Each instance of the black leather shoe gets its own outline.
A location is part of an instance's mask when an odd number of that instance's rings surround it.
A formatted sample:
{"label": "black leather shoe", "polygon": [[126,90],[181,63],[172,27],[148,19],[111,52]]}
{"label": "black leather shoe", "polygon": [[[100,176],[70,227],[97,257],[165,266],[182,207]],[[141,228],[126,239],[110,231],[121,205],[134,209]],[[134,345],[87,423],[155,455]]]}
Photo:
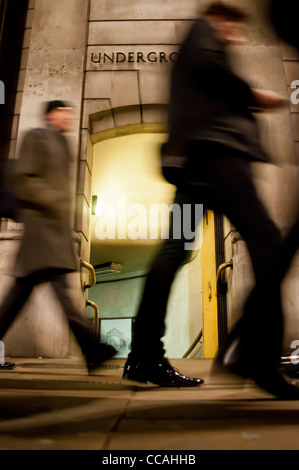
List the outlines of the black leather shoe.
{"label": "black leather shoe", "polygon": [[152,362],[148,361],[141,361],[129,356],[126,362],[124,369],[123,378],[137,382],[145,383],[149,382],[164,387],[198,387],[205,382],[199,378],[192,378],[182,375],[175,369],[174,369],[166,358],[162,358],[161,360]]}
{"label": "black leather shoe", "polygon": [[257,385],[258,385],[267,392],[272,394],[281,400],[299,400],[299,390],[297,381],[290,382],[279,369],[270,372],[268,371],[252,374],[251,379],[255,381]]}
{"label": "black leather shoe", "polygon": [[3,363],[5,364],[0,364],[0,370],[9,370],[14,368],[15,367],[15,363]]}
{"label": "black leather shoe", "polygon": [[99,368],[102,363],[111,358],[116,354],[117,354],[117,351],[113,346],[106,344],[99,343],[97,353],[92,357],[90,356],[86,357],[86,362],[89,374],[90,373],[91,373],[97,369],[98,368]]}
{"label": "black leather shoe", "polygon": [[260,388],[282,400],[299,400],[299,390],[298,385],[295,381],[291,382],[285,376],[282,369],[278,365],[266,363],[262,365],[260,364],[256,364],[255,361],[250,361],[250,354],[246,361],[242,361],[238,355],[238,351],[237,344],[239,340],[235,340],[235,341],[235,348],[233,343],[230,348],[227,348],[227,353],[222,352],[221,355],[218,355],[215,360],[213,365],[212,372],[216,374],[223,370],[243,378],[247,378],[253,380]]}

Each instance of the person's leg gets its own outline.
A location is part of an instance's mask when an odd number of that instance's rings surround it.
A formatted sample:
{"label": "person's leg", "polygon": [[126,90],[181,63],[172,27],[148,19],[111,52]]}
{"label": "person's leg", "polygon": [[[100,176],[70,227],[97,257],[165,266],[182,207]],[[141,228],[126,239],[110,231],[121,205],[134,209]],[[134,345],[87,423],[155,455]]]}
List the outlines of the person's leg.
{"label": "person's leg", "polygon": [[0,339],[2,339],[16,318],[25,303],[29,297],[32,291],[34,285],[29,278],[21,278],[16,280],[13,285],[6,295],[0,307]]}
{"label": "person's leg", "polygon": [[84,318],[82,314],[76,306],[70,296],[68,286],[66,275],[56,275],[50,279],[51,284],[61,304],[68,321],[70,327],[73,332],[78,343],[81,348],[86,360],[89,371],[94,369],[104,361],[114,356],[117,352],[113,346],[100,343]]}
{"label": "person's leg", "polygon": [[[256,284],[249,296],[244,307],[243,316],[232,330],[217,356],[216,361],[231,371],[254,380],[259,386],[281,399],[299,399],[299,390],[287,381],[279,369],[280,359],[282,351],[283,329],[283,315],[281,303],[280,284],[290,262],[295,249],[288,249],[288,244],[282,242],[280,232],[270,218],[258,197],[247,165],[236,160],[233,171],[229,174],[224,174],[226,187],[220,188],[223,194],[221,201],[223,211],[241,234],[247,244],[251,257],[256,278]],[[290,235],[288,242],[296,238],[296,228]]]}
{"label": "person's leg", "polygon": [[[260,351],[262,358],[267,354],[267,362],[269,366],[279,365],[281,359],[283,343],[283,315],[280,292],[280,287],[299,246],[299,222],[297,222],[287,235],[282,239],[277,248],[274,255],[268,260],[267,269],[257,282],[246,303],[244,310],[242,329],[248,330],[249,321],[254,319],[257,323],[255,338],[257,345],[263,345]],[[252,343],[249,345],[250,340],[249,335],[245,337],[244,348],[250,347]],[[267,348],[268,354],[266,352]]]}
{"label": "person's leg", "polygon": [[[283,333],[283,318],[280,299],[280,290],[278,281],[269,289],[266,283],[270,263],[276,255],[281,243],[281,233],[269,216],[257,193],[250,169],[250,164],[244,154],[212,142],[193,142],[190,146],[190,152],[193,156],[188,173],[189,185],[196,201],[196,193],[201,184],[205,184],[207,188],[205,201],[210,208],[225,214],[240,233],[247,245],[251,258],[255,276],[258,286],[263,279],[263,287],[257,289],[245,309],[242,318],[232,332],[223,348],[232,341],[234,337],[244,336],[246,340],[246,355],[251,361],[254,355],[260,356],[267,347],[267,337],[273,338],[272,361],[277,361],[280,356]],[[253,308],[253,304],[259,306]]]}
{"label": "person's leg", "polygon": [[[133,337],[131,345],[131,352],[125,365],[124,378],[142,382],[149,381],[166,387],[197,386],[204,382],[200,379],[195,379],[183,376],[171,366],[164,356],[165,352],[162,339],[165,333],[165,320],[167,305],[171,287],[176,274],[183,262],[188,260],[191,252],[186,249],[186,243],[193,241],[185,237],[186,227],[190,234],[195,232],[196,225],[200,221],[195,218],[195,207],[189,195],[182,190],[178,190],[174,203],[176,209],[180,208],[179,212],[181,216],[179,221],[172,215],[169,232],[169,237],[164,243],[160,251],[156,257],[147,277],[141,302],[135,319]],[[184,206],[189,204],[191,208],[189,221],[183,220]]]}
{"label": "person's leg", "polygon": [[[136,355],[140,358],[160,359],[165,353],[161,339],[165,333],[165,320],[167,305],[171,287],[177,271],[190,254],[185,248],[186,239],[184,237],[182,225],[178,233],[183,235],[179,238],[174,238],[173,233],[173,223],[183,224],[182,217],[180,217],[180,221],[174,220],[172,216],[169,232],[169,238],[165,240],[149,271],[143,292],[141,301],[134,324],[134,333],[131,348],[132,354]],[[191,204],[193,213],[194,205],[186,193],[178,191],[174,203],[180,210],[181,216],[183,213],[183,204]]]}
{"label": "person's leg", "polygon": [[[269,216],[258,196],[251,175],[249,166],[246,161],[235,162],[234,168],[229,175],[225,175],[227,187],[222,201],[225,205],[224,212],[242,236],[247,245],[251,258],[256,280],[256,286],[245,305],[242,318],[236,326],[230,336],[229,341],[235,336],[242,337],[244,358],[248,358],[255,368],[258,359],[267,357],[268,364],[277,364],[280,359],[282,349],[283,329],[283,318],[280,294],[280,280],[272,277],[270,282],[269,269],[281,244],[281,233]],[[271,352],[269,355],[269,341],[271,345]]]}

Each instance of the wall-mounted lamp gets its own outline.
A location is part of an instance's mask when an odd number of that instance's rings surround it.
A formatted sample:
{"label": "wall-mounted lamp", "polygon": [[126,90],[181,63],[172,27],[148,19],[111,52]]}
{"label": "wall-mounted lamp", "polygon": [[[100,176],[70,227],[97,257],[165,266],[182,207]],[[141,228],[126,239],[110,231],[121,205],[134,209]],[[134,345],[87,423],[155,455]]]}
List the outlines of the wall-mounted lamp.
{"label": "wall-mounted lamp", "polygon": [[97,195],[93,195],[92,198],[92,204],[91,211],[92,215],[101,215],[102,213],[102,201]]}
{"label": "wall-mounted lamp", "polygon": [[122,269],[122,264],[117,262],[110,262],[95,266],[94,267],[96,277],[111,274],[118,274],[122,273],[123,267]]}

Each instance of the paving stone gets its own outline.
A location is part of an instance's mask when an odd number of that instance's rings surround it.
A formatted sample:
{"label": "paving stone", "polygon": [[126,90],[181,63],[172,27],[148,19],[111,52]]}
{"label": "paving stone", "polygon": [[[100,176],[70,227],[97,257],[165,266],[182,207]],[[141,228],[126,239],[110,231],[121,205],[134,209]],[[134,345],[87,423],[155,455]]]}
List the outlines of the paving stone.
{"label": "paving stone", "polygon": [[234,376],[210,375],[212,360],[171,359],[172,364],[189,375],[199,375],[206,379],[205,385],[195,389],[167,389],[156,386],[136,384],[122,380],[124,359],[113,359],[106,362],[92,377],[83,371],[84,364],[82,358],[68,359],[33,359],[15,358],[16,369],[0,373],[0,450],[150,450],[205,450],[270,449],[298,450],[299,402],[279,401],[257,388],[254,383],[237,381]]}
{"label": "paving stone", "polygon": [[138,450],[211,450],[285,450],[298,449],[298,439],[297,434],[299,427],[296,423],[288,424],[249,420],[227,420],[223,421],[219,419],[209,420],[134,420],[122,423],[121,428],[111,438],[108,445],[108,450]]}

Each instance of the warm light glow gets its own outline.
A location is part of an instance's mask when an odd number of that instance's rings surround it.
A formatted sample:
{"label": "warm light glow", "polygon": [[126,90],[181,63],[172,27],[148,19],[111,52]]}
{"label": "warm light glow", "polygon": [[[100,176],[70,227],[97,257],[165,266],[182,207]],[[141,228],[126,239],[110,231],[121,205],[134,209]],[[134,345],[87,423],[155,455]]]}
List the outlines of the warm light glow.
{"label": "warm light glow", "polygon": [[[134,213],[130,214],[130,208],[140,206],[150,215],[150,209],[153,205],[172,204],[175,188],[166,182],[162,175],[160,151],[161,145],[167,138],[167,134],[146,133],[124,136],[110,139],[97,143],[94,148],[92,195],[97,195],[97,202],[92,211],[92,237],[94,238],[96,230],[96,225],[100,223],[110,225],[115,223],[109,219],[113,212],[117,232],[123,234],[135,224],[137,231],[144,234],[150,230],[157,230],[157,227],[150,227],[148,220],[141,222],[140,212],[136,211],[134,219]],[[124,219],[124,200],[128,216]],[[142,240],[136,239],[135,243],[145,242],[146,237]],[[121,236],[123,241],[127,236]],[[151,243],[149,238],[146,242]]]}
{"label": "warm light glow", "polygon": [[103,215],[103,202],[101,198],[98,198],[98,201],[96,206],[96,210],[95,214],[99,216]]}

